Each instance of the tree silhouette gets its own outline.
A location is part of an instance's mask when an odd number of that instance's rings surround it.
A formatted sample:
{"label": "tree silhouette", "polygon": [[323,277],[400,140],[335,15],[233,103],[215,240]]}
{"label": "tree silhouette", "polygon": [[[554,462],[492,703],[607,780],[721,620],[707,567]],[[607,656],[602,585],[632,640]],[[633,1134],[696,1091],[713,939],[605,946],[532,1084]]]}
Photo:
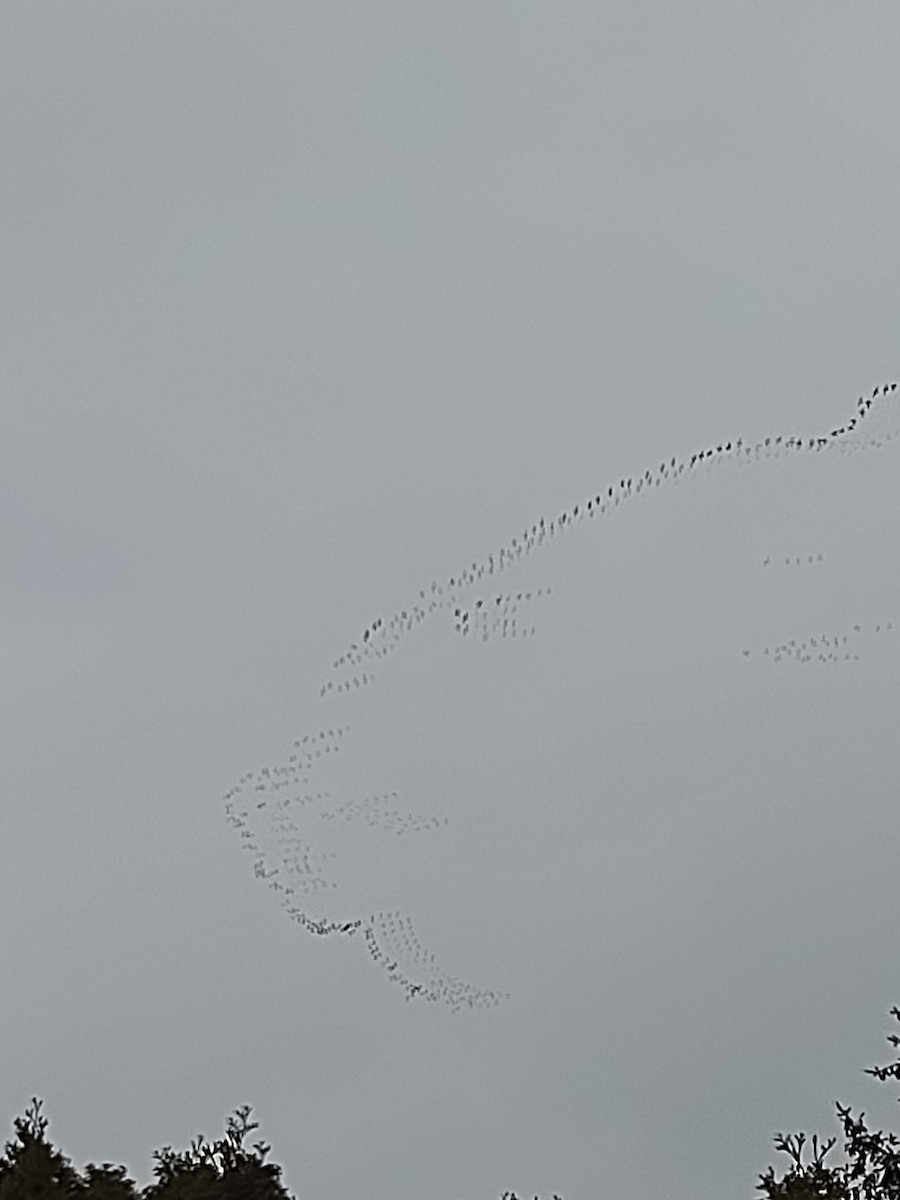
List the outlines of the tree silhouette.
{"label": "tree silhouette", "polygon": [[68,1159],[53,1147],[46,1137],[48,1121],[41,1113],[42,1101],[34,1097],[23,1116],[14,1120],[17,1140],[6,1143],[4,1158],[0,1159],[0,1200],[51,1200],[78,1196],[81,1191],[81,1180]]}
{"label": "tree silhouette", "polygon": [[169,1145],[153,1153],[155,1182],[139,1191],[123,1166],[89,1164],[81,1175],[46,1137],[48,1122],[41,1112],[42,1101],[34,1097],[24,1116],[14,1120],[18,1140],[7,1143],[4,1157],[0,1158],[0,1200],[182,1200],[292,1200],[280,1181],[281,1166],[264,1161],[271,1148],[258,1140],[250,1150],[243,1145],[247,1135],[259,1125],[250,1121],[250,1105],[239,1108],[227,1122],[225,1137],[210,1144],[200,1134],[185,1152],[175,1152]]}
{"label": "tree silhouette", "polygon": [[101,1166],[91,1163],[86,1166],[81,1185],[81,1189],[77,1194],[90,1200],[135,1200],[138,1195],[135,1182],[126,1176],[126,1168],[106,1162]]}
{"label": "tree silhouette", "polygon": [[[18,1140],[6,1144],[4,1157],[0,1157],[0,1200],[150,1200],[294,1200],[280,1182],[281,1166],[265,1162],[271,1147],[258,1140],[250,1150],[243,1145],[246,1138],[259,1124],[250,1120],[251,1106],[239,1107],[227,1121],[225,1137],[209,1144],[200,1134],[187,1151],[177,1152],[168,1145],[153,1153],[155,1181],[140,1191],[123,1166],[89,1164],[80,1175],[65,1156],[46,1139],[48,1120],[41,1114],[42,1101],[34,1097],[24,1116],[14,1120]],[[505,1192],[501,1200],[519,1200],[514,1192]]]}
{"label": "tree silhouette", "polygon": [[759,1186],[765,1193],[768,1200],[844,1200],[847,1194],[839,1168],[829,1168],[824,1165],[824,1159],[836,1143],[835,1137],[820,1145],[815,1134],[812,1139],[812,1157],[805,1165],[802,1160],[806,1135],[802,1132],[796,1135],[775,1134],[776,1147],[780,1151],[786,1153],[793,1159],[793,1165],[788,1173],[780,1182],[775,1179],[773,1167],[769,1167]]}
{"label": "tree silhouette", "polygon": [[[168,1145],[153,1153],[155,1182],[140,1191],[122,1166],[89,1164],[81,1175],[47,1137],[48,1119],[42,1115],[42,1101],[34,1096],[24,1115],[13,1120],[17,1139],[7,1142],[0,1160],[0,1200],[293,1200],[280,1181],[281,1167],[265,1161],[271,1147],[258,1140],[249,1150],[243,1142],[259,1123],[250,1121],[251,1106],[239,1107],[227,1121],[225,1137],[209,1144],[200,1134],[187,1151],[177,1152]],[[806,1133],[774,1134],[776,1149],[792,1159],[788,1172],[779,1179],[770,1165],[757,1186],[767,1200],[900,1200],[900,1140],[896,1134],[869,1130],[863,1112],[855,1119],[849,1106],[835,1105],[843,1130],[845,1163],[828,1167],[824,1161],[837,1143],[835,1136],[822,1143],[814,1133],[805,1163]],[[900,1079],[900,1053],[890,1065],[864,1069],[881,1082]],[[885,1039],[897,1050],[900,1046],[900,1035],[892,1034]],[[506,1192],[500,1200],[519,1200],[514,1192]],[[900,1008],[895,1006],[889,1012],[900,1023]]]}
{"label": "tree silhouette", "polygon": [[[825,1166],[824,1159],[836,1143],[835,1137],[820,1145],[815,1134],[811,1144],[812,1155],[806,1163],[802,1161],[806,1134],[791,1135],[775,1134],[776,1149],[791,1156],[793,1164],[785,1176],[778,1181],[771,1165],[757,1186],[768,1200],[900,1200],[900,1141],[895,1134],[868,1130],[862,1112],[855,1120],[850,1109],[836,1102],[836,1110],[843,1127],[845,1163],[831,1167]],[[885,1067],[866,1068],[865,1073],[884,1081],[891,1078],[900,1080],[900,1055],[894,1062]],[[895,1049],[900,1047],[900,1036],[893,1034],[886,1039]],[[889,1012],[900,1022],[900,1009],[895,1006]]]}
{"label": "tree silhouette", "polygon": [[258,1140],[250,1151],[243,1147],[244,1138],[259,1125],[249,1120],[251,1106],[242,1106],[228,1119],[225,1137],[211,1144],[206,1143],[202,1135],[196,1138],[187,1152],[177,1153],[168,1146],[154,1152],[156,1183],[149,1186],[143,1193],[144,1200],[290,1200],[289,1194],[280,1182],[281,1166],[264,1162],[271,1148]]}

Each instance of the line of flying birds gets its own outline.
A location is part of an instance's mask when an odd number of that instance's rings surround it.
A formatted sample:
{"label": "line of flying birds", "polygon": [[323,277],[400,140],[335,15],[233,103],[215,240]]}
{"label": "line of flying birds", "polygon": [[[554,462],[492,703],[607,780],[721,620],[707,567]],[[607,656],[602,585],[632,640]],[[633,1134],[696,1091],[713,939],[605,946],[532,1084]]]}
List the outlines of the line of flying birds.
{"label": "line of flying birds", "polygon": [[[507,997],[505,993],[468,984],[442,970],[418,940],[410,920],[398,911],[340,920],[311,914],[307,909],[337,888],[327,869],[336,854],[316,849],[315,822],[359,822],[395,835],[439,831],[448,821],[432,814],[401,811],[396,792],[367,797],[333,807],[327,790],[311,791],[310,779],[341,747],[348,725],[308,734],[295,741],[287,763],[244,774],[225,795],[225,814],[245,850],[253,855],[253,873],[276,894],[288,915],[309,932],[319,936],[362,934],[369,955],[405,993],[407,1000],[415,997],[442,1002],[455,1011],[463,1007],[493,1007]],[[385,621],[378,616],[333,664],[334,677],[321,687],[319,695],[340,694],[368,686],[375,677],[368,664],[392,653],[408,634],[436,612],[447,611],[458,634],[482,639],[533,636],[535,627],[518,621],[524,608],[551,594],[551,588],[464,595],[472,586],[501,575],[511,565],[576,524],[608,513],[645,490],[681,480],[728,460],[741,464],[782,454],[813,453],[836,449],[849,454],[890,441],[900,428],[896,382],[874,388],[872,397],[859,398],[854,416],[822,437],[767,437],[750,445],[737,438],[702,449],[681,460],[675,456],[640,475],[628,475],[553,519],[542,518],[484,560],[420,592],[417,601]],[[894,630],[892,621],[866,629],[857,624],[850,630],[770,645],[757,652],[745,649],[742,655],[780,661],[833,663],[855,661],[857,640],[867,632],[881,634]],[[820,554],[806,556],[805,565],[824,561]],[[786,557],[783,564],[800,566],[804,559]],[[775,562],[769,555],[762,565]]]}

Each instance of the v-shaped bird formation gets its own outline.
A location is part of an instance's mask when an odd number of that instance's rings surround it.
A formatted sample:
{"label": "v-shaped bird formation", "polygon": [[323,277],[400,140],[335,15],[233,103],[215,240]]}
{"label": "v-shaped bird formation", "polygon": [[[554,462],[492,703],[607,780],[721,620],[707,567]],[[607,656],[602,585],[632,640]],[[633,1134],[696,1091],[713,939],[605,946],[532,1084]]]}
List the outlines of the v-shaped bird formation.
{"label": "v-shaped bird formation", "polygon": [[[358,936],[369,956],[407,996],[444,1003],[452,1009],[493,1007],[507,997],[505,992],[466,983],[444,969],[419,941],[410,918],[398,910],[339,913],[337,871],[341,843],[333,834],[413,840],[441,838],[451,823],[446,814],[408,806],[395,792],[336,798],[319,782],[324,766],[343,753],[351,727],[333,724],[296,739],[285,762],[244,774],[224,795],[225,816],[251,860],[253,873],[276,896],[287,915],[311,934]],[[540,517],[505,544],[441,580],[432,580],[409,605],[386,617],[375,617],[332,663],[330,675],[317,690],[329,706],[335,697],[370,688],[377,678],[376,664],[392,656],[426,621],[445,620],[457,638],[480,644],[503,639],[530,639],[540,632],[540,614],[553,599],[551,587],[503,588],[501,575],[583,523],[602,523],[642,494],[652,494],[728,465],[744,467],[766,458],[824,454],[850,455],[885,446],[900,434],[900,390],[891,382],[858,399],[853,415],[826,432],[806,437],[775,435],[747,444],[740,437],[710,445],[608,483],[560,514]],[[832,666],[856,663],[866,642],[892,637],[895,623],[888,613],[883,621],[815,632],[807,631],[764,646],[735,648],[744,659],[765,664],[787,663]],[[765,557],[760,565],[768,571],[822,565],[822,552]]]}

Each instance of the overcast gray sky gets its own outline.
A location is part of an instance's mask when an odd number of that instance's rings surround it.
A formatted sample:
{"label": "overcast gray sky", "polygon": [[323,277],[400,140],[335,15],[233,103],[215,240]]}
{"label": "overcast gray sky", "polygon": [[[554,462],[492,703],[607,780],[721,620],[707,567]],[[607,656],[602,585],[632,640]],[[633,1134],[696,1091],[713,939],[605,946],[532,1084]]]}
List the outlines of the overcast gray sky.
{"label": "overcast gray sky", "polygon": [[[25,3],[0,13],[0,228],[3,250],[0,626],[4,837],[0,841],[0,1137],[35,1093],[45,1099],[51,1134],[76,1162],[116,1160],[148,1182],[153,1148],[218,1135],[233,1108],[249,1102],[292,1191],[311,1200],[492,1200],[501,1193],[708,1200],[752,1195],[778,1129],[834,1131],[835,1098],[893,1122],[896,1097],[860,1072],[886,1056],[887,1008],[900,1001],[897,914],[900,442],[896,392],[856,419],[858,396],[898,376],[900,18],[895,3],[183,3]],[[581,516],[499,569],[499,549],[578,506]],[[440,997],[410,1000],[367,949],[366,929],[404,975]],[[314,937],[284,911],[292,904],[314,919],[362,922],[354,934]],[[823,451],[756,451],[777,437],[826,437]],[[390,945],[386,916],[411,922],[422,951]],[[701,470],[690,456],[741,437]],[[475,563],[484,577],[449,587]],[[333,667],[354,643],[365,657]]]}

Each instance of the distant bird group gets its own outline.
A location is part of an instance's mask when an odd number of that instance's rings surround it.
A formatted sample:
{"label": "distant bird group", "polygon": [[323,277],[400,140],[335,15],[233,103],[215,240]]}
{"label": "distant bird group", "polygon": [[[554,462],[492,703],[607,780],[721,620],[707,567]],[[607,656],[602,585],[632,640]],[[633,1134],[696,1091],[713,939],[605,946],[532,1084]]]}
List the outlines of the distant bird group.
{"label": "distant bird group", "polygon": [[388,806],[390,800],[397,798],[397,792],[380,796],[368,797],[350,802],[332,810],[324,810],[319,813],[320,818],[326,821],[341,820],[345,822],[363,821],[371,828],[379,828],[399,836],[409,833],[426,832],[448,825],[448,819],[411,812],[403,813],[394,805]]}
{"label": "distant bird group", "polygon": [[399,809],[396,792],[366,797],[329,807],[329,791],[307,791],[311,774],[340,749],[340,743],[349,726],[306,735],[295,742],[288,762],[245,773],[224,796],[226,822],[239,833],[241,848],[253,854],[253,874],[278,897],[287,915],[316,936],[340,935],[352,936],[361,930],[371,958],[386,970],[389,981],[402,987],[408,1000],[415,997],[448,1005],[452,1009],[496,1006],[506,995],[493,989],[478,988],[440,969],[433,955],[425,952],[414,931],[411,921],[398,912],[373,914],[366,919],[336,920],[310,914],[308,905],[322,901],[339,887],[328,868],[338,856],[335,850],[322,850],[321,828],[316,822],[364,822],[369,828],[398,836],[435,832],[448,825],[448,818]]}
{"label": "distant bird group", "polygon": [[495,637],[510,638],[534,636],[535,626],[519,626],[518,615],[520,607],[551,593],[552,589],[548,587],[523,592],[477,597],[464,605],[462,601],[455,602],[453,610],[454,630],[465,637],[470,635],[485,643]]}
{"label": "distant bird group", "polygon": [[820,553],[816,555],[809,554],[802,556],[787,556],[782,559],[767,555],[763,562],[764,568],[773,565],[796,566],[811,565],[824,562],[824,556]]}
{"label": "distant bird group", "polygon": [[[322,830],[348,823],[363,823],[376,835],[435,834],[448,824],[446,816],[401,810],[396,792],[364,797],[333,805],[328,790],[311,791],[310,779],[330,757],[340,752],[348,726],[318,730],[295,741],[286,763],[245,773],[224,796],[225,818],[238,835],[242,849],[253,855],[253,874],[278,897],[287,915],[311,934],[353,936],[361,931],[369,955],[407,996],[441,1002],[453,1009],[497,1006],[507,993],[474,986],[444,972],[420,944],[409,918],[398,912],[378,912],[343,920],[311,913],[308,906],[336,902],[332,865],[338,852],[323,849]],[[553,518],[542,517],[482,560],[420,591],[416,601],[386,620],[376,617],[332,664],[332,676],[318,689],[321,697],[349,694],[374,683],[373,661],[387,658],[424,622],[439,612],[447,615],[457,636],[479,642],[534,637],[535,625],[520,620],[527,608],[551,594],[550,587],[512,592],[492,591],[488,582],[580,522],[610,515],[618,506],[666,483],[679,483],[731,461],[741,466],[765,458],[834,450],[847,455],[886,444],[900,433],[900,399],[895,382],[874,389],[871,397],[859,398],[854,415],[824,435],[806,438],[770,436],[748,445],[740,438],[721,441],[680,458],[674,455],[642,473],[623,476]],[[864,637],[894,630],[892,621],[866,628],[859,624],[841,634],[824,634],[741,651],[745,658],[827,664],[857,661]],[[824,561],[822,553],[764,558],[763,565],[807,566]],[[481,583],[487,590],[471,593]]]}
{"label": "distant bird group", "polygon": [[[866,636],[878,636],[894,630],[893,620],[866,626],[857,623],[843,633],[824,633],[801,640],[793,639],[780,643],[765,646],[756,656],[769,659],[773,664],[788,660],[803,664],[832,664],[856,662],[860,660],[859,650]],[[755,657],[753,652],[745,648],[742,652],[745,658]]]}
{"label": "distant bird group", "polygon": [[[890,442],[900,431],[900,397],[896,381],[875,387],[870,397],[859,397],[854,415],[822,436],[769,436],[750,444],[740,438],[723,440],[681,458],[672,456],[657,467],[623,477],[553,518],[542,517],[481,562],[474,561],[441,583],[434,581],[420,592],[416,603],[392,616],[386,623],[381,616],[370,623],[354,643],[333,662],[333,672],[344,672],[343,678],[327,680],[320,688],[320,696],[338,695],[370,685],[375,676],[358,670],[366,661],[390,655],[410,633],[435,612],[442,611],[449,614],[456,632],[466,635],[475,623],[461,619],[467,611],[461,598],[472,586],[498,575],[583,520],[611,514],[617,507],[648,489],[694,477],[731,462],[740,466],[767,458],[834,451],[849,455]],[[534,626],[514,625],[507,615],[507,624],[480,628],[480,638],[533,636]]]}
{"label": "distant bird group", "polygon": [[463,1007],[478,1008],[494,1007],[509,996],[494,989],[477,988],[443,971],[435,961],[434,955],[425,951],[415,934],[411,920],[398,912],[371,914],[365,928],[365,937],[370,956],[387,971],[389,979],[404,988],[407,1001],[417,996],[425,1000],[442,1002],[456,1012]]}

